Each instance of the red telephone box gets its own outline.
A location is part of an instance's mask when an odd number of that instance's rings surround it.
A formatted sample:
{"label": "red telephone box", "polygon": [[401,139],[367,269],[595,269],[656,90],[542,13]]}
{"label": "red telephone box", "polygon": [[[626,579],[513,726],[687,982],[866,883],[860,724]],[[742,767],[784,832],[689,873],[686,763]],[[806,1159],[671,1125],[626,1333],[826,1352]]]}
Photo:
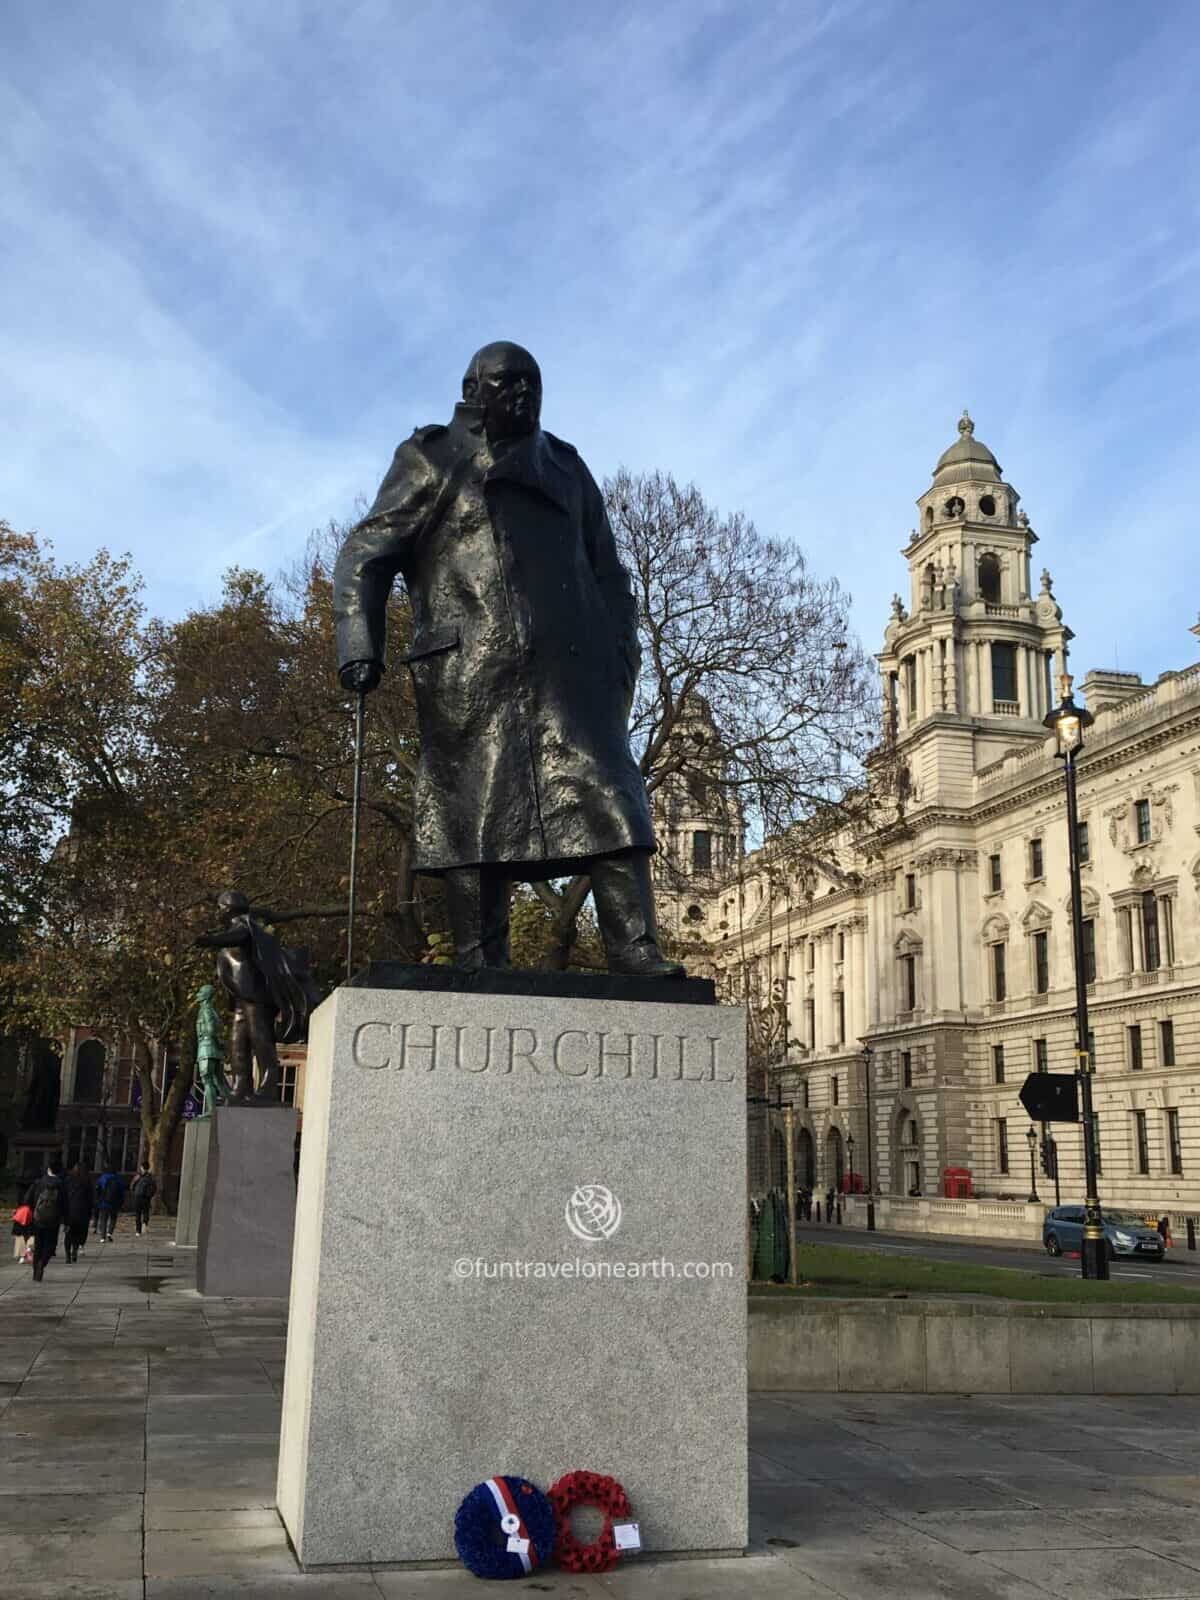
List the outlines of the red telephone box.
{"label": "red telephone box", "polygon": [[963,1167],[946,1167],[943,1172],[943,1197],[952,1199],[971,1198],[973,1193],[970,1169]]}

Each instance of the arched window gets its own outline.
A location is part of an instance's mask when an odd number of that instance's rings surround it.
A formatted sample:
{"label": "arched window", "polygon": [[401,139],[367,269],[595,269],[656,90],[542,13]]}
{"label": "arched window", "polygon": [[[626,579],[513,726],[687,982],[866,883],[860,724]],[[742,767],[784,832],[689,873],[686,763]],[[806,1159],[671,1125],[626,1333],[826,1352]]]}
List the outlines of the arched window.
{"label": "arched window", "polygon": [[934,520],[934,510],[932,506],[926,507],[925,518],[927,527],[932,527]]}
{"label": "arched window", "polygon": [[77,1048],[75,1067],[74,1100],[80,1103],[95,1104],[102,1101],[105,1063],[105,1047],[99,1040],[89,1039]]}
{"label": "arched window", "polygon": [[978,583],[979,593],[986,602],[999,603],[1001,596],[1001,571],[998,557],[993,552],[985,552],[980,556],[978,566]]}

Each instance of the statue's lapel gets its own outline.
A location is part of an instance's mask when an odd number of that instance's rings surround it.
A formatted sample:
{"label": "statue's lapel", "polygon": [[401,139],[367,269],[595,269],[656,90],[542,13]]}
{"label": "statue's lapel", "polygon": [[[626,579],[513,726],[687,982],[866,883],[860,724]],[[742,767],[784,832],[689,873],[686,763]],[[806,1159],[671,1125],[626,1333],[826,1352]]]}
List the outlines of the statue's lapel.
{"label": "statue's lapel", "polygon": [[571,512],[572,476],[560,465],[544,433],[539,429],[531,435],[515,444],[488,469],[485,475],[485,483],[511,482],[539,494],[565,513]]}

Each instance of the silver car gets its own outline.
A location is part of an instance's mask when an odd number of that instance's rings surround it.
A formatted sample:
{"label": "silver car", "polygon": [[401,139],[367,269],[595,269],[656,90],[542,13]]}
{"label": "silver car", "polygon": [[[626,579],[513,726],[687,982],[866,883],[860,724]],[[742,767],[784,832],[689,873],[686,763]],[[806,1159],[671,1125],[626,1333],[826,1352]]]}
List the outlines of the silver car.
{"label": "silver car", "polygon": [[[1147,1225],[1142,1217],[1128,1212],[1101,1209],[1109,1256],[1130,1256],[1160,1261],[1164,1258],[1164,1241],[1156,1229]],[[1082,1248],[1085,1214],[1083,1205],[1057,1207],[1048,1213],[1043,1226],[1043,1244],[1052,1256],[1079,1252]]]}

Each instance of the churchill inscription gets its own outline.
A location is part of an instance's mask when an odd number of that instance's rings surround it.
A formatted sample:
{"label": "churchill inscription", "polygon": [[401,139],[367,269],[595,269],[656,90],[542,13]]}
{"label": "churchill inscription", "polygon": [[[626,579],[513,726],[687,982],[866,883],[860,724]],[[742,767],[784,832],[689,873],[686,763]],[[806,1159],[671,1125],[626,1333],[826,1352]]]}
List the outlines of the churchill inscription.
{"label": "churchill inscription", "polygon": [[720,1036],[598,1030],[571,1028],[541,1032],[531,1027],[373,1020],[357,1024],[353,1030],[351,1052],[355,1066],[369,1071],[398,1070],[509,1074],[526,1070],[577,1079],[599,1078],[708,1083],[735,1083],[736,1075],[722,1059],[723,1040]]}

